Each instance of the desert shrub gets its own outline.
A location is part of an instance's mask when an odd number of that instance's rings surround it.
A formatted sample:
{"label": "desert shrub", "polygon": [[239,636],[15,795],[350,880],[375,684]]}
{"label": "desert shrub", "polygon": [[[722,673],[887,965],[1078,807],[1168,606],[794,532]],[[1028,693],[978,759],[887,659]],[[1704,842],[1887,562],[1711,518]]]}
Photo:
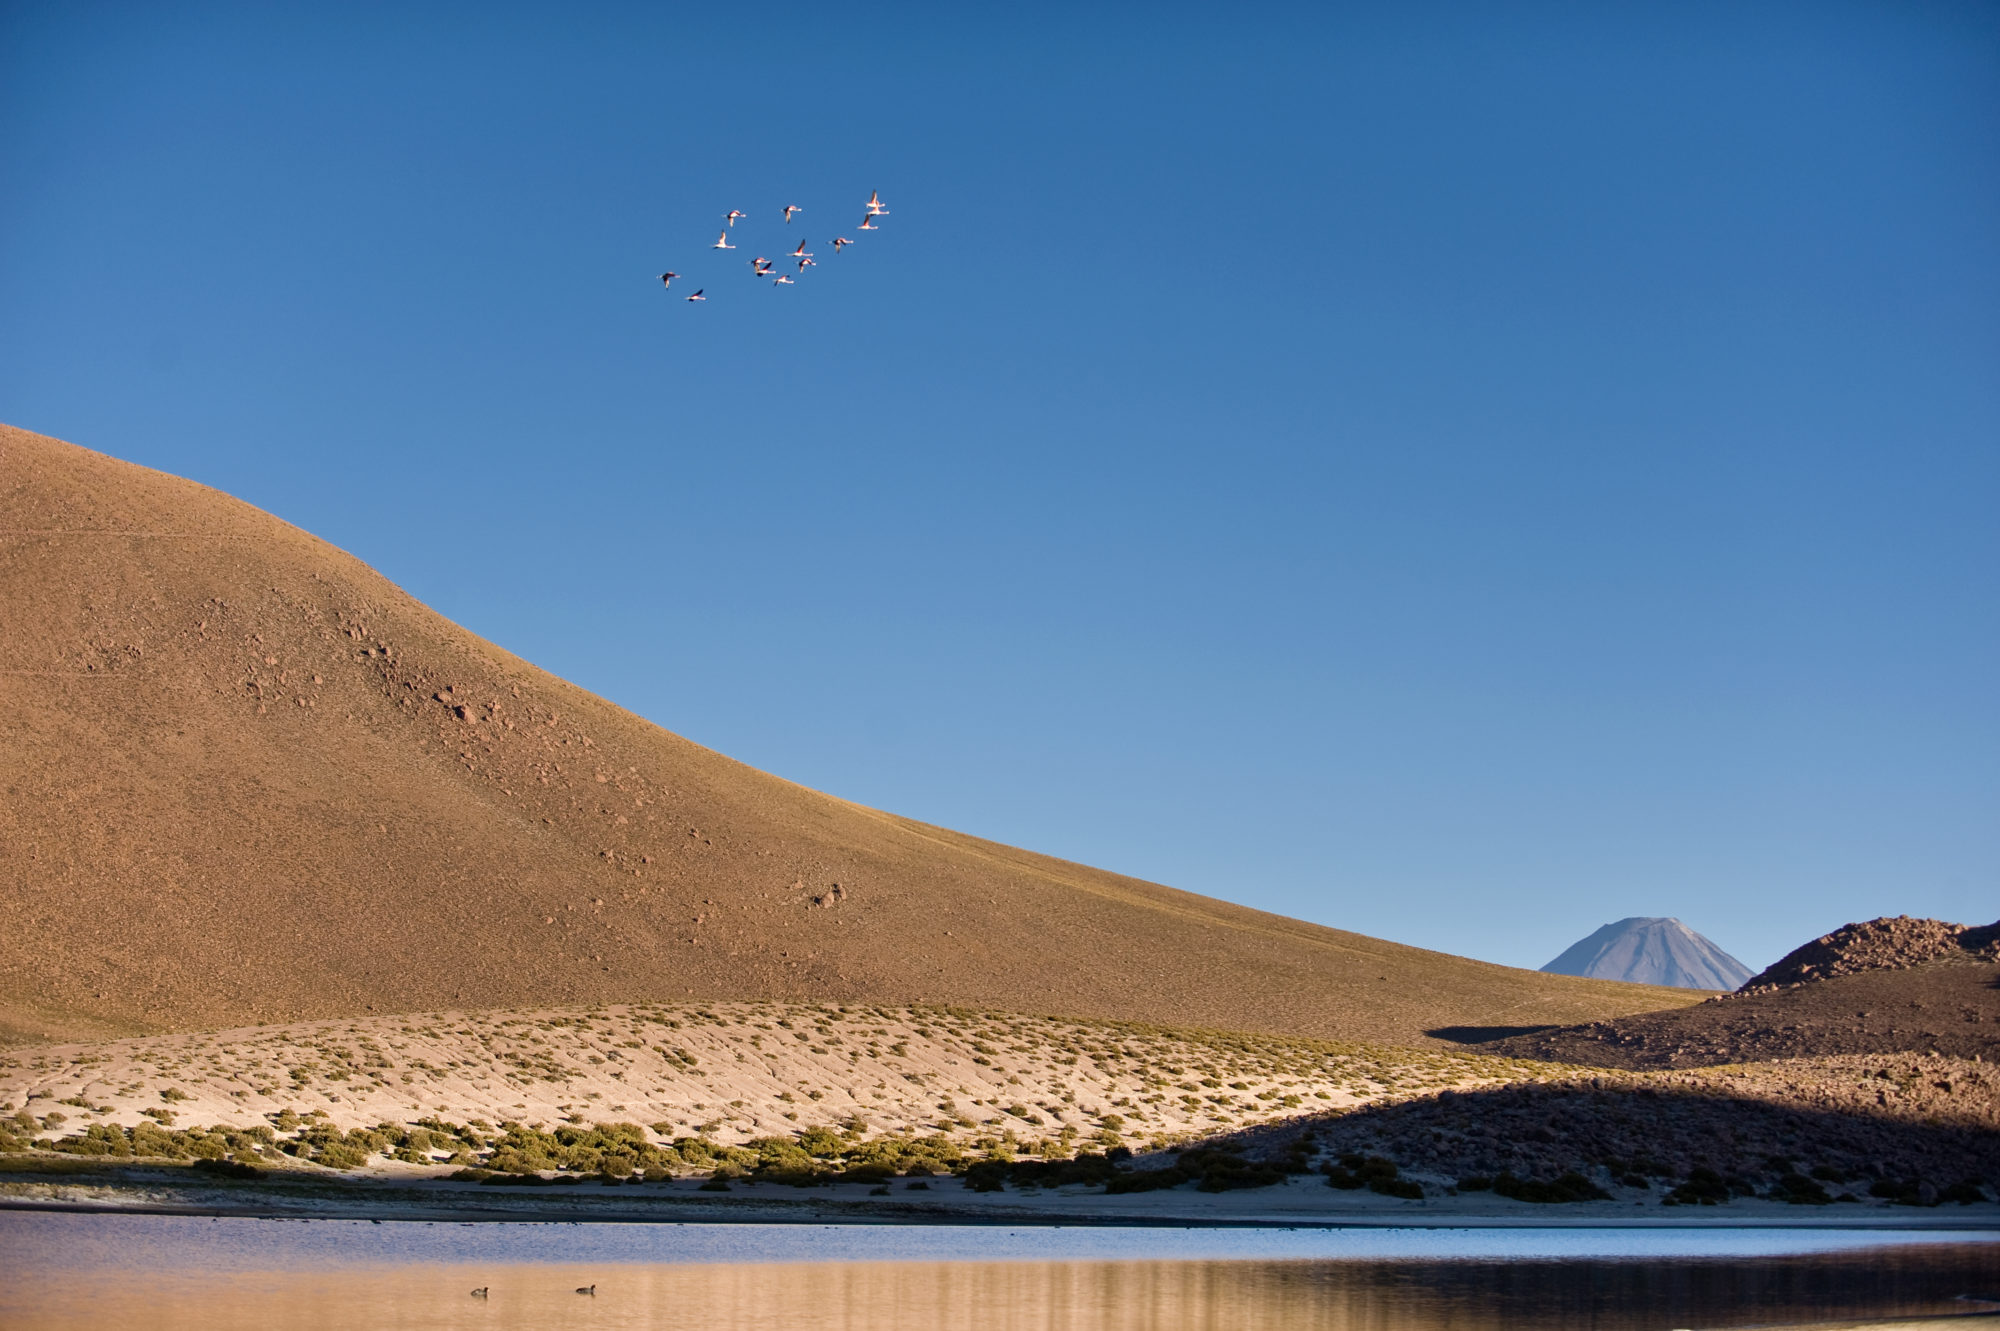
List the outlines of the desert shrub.
{"label": "desert shrub", "polygon": [[1008,1168],[1008,1179],[1018,1186],[1035,1186],[1052,1187],[1074,1184],[1096,1185],[1108,1183],[1117,1171],[1104,1154],[1085,1152],[1071,1159],[1029,1159],[1013,1162]]}
{"label": "desert shrub", "polygon": [[1461,1178],[1455,1184],[1456,1189],[1461,1192],[1491,1191],[1493,1184],[1493,1178],[1486,1176],[1474,1175]]}
{"label": "desert shrub", "polygon": [[722,1156],[723,1149],[718,1144],[703,1136],[684,1137],[674,1139],[672,1149],[683,1163],[698,1168],[710,1166]]}
{"label": "desert shrub", "polygon": [[889,1166],[877,1163],[870,1163],[850,1167],[831,1175],[831,1181],[843,1183],[867,1183],[879,1185],[894,1176],[894,1170]]}
{"label": "desert shrub", "polygon": [[1349,1153],[1341,1156],[1338,1163],[1323,1166],[1321,1172],[1326,1176],[1328,1186],[1345,1190],[1357,1190],[1365,1187],[1380,1191],[1374,1184],[1397,1181],[1399,1171],[1394,1163],[1382,1157]]}
{"label": "desert shrub", "polygon": [[1936,1188],[1919,1178],[1910,1177],[1902,1179],[1882,1178],[1872,1184],[1869,1191],[1872,1196],[1886,1199],[1897,1205],[1918,1206],[1935,1206],[1942,1198]]}
{"label": "desert shrub", "polygon": [[1368,1186],[1370,1191],[1383,1195],[1407,1199],[1422,1199],[1425,1194],[1421,1185],[1412,1180],[1396,1178],[1377,1178],[1369,1180]]}
{"label": "desert shrub", "polygon": [[450,1181],[461,1182],[482,1183],[495,1176],[494,1171],[476,1167],[467,1167],[456,1170],[446,1178]]}
{"label": "desert shrub", "polygon": [[234,1160],[211,1158],[201,1158],[193,1161],[190,1168],[197,1171],[234,1179],[260,1179],[266,1177],[266,1172],[256,1166]]}
{"label": "desert shrub", "polygon": [[799,1135],[797,1145],[810,1156],[822,1158],[834,1158],[843,1154],[848,1144],[841,1136],[832,1129],[823,1125],[809,1128]]}
{"label": "desert shrub", "polygon": [[729,1182],[722,1178],[711,1178],[698,1185],[698,1190],[710,1192],[727,1192],[731,1190]]}
{"label": "desert shrub", "polygon": [[[1138,1171],[1119,1170],[1106,1175],[1106,1192],[1111,1193],[1141,1192],[1174,1187],[1193,1180],[1201,1191],[1215,1192],[1263,1187],[1282,1182],[1287,1177],[1283,1169],[1264,1162],[1250,1161],[1236,1154],[1209,1148],[1191,1148],[1180,1153],[1174,1165],[1166,1169]],[[1091,1158],[1103,1160],[1102,1166],[1092,1165],[1093,1169],[1112,1169],[1108,1156]]]}
{"label": "desert shrub", "polygon": [[1712,1169],[1698,1166],[1690,1170],[1686,1180],[1669,1192],[1663,1200],[1664,1205],[1714,1205],[1726,1203],[1731,1199],[1732,1193],[1727,1183]]}
{"label": "desert shrub", "polygon": [[112,1125],[98,1124],[91,1126],[83,1133],[49,1144],[49,1149],[69,1154],[88,1156],[129,1156],[133,1153],[128,1139],[122,1130]]}
{"label": "desert shrub", "polygon": [[1774,1200],[1779,1200],[1792,1204],[1827,1205],[1833,1200],[1820,1183],[1794,1170],[1780,1176],[1772,1185],[1769,1196]]}
{"label": "desert shrub", "polygon": [[1188,1176],[1175,1166],[1162,1169],[1138,1170],[1121,1170],[1106,1182],[1107,1194],[1136,1193],[1178,1187],[1188,1181]]}
{"label": "desert shrub", "polygon": [[1505,1171],[1492,1181],[1492,1189],[1496,1194],[1520,1201],[1537,1204],[1558,1204],[1608,1199],[1610,1195],[1579,1173],[1570,1170],[1553,1180],[1521,1179]]}
{"label": "desert shrub", "polygon": [[369,1154],[360,1148],[336,1143],[319,1148],[313,1156],[314,1162],[333,1169],[355,1169],[365,1166]]}
{"label": "desert shrub", "polygon": [[1986,1194],[1978,1179],[1963,1179],[1942,1190],[1938,1196],[1939,1203],[1954,1202],[1963,1205],[1986,1201]]}

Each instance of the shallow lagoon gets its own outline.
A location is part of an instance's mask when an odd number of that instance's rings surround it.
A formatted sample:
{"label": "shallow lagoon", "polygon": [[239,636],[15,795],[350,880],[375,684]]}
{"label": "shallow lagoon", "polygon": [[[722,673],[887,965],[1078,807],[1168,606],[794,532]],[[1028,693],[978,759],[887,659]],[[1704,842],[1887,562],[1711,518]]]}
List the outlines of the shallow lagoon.
{"label": "shallow lagoon", "polygon": [[475,1328],[1017,1328],[1438,1328],[1637,1328],[1714,1327],[1984,1311],[1959,1296],[2000,1293],[2000,1240],[1890,1231],[1523,1229],[1219,1229],[701,1224],[659,1225],[318,1221],[0,1212],[0,1324],[8,1328],[150,1327]]}

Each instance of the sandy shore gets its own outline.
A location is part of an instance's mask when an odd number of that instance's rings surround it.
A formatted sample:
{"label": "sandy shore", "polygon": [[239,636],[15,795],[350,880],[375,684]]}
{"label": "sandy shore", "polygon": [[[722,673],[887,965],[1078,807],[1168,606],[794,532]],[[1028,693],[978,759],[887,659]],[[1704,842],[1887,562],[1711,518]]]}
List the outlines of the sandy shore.
{"label": "sandy shore", "polygon": [[257,1181],[210,1180],[181,1169],[138,1166],[42,1178],[15,1176],[0,1183],[0,1208],[331,1219],[649,1223],[866,1223],[1320,1227],[1532,1227],[1886,1229],[2000,1233],[2000,1203],[1914,1208],[1877,1203],[1813,1207],[1747,1198],[1717,1207],[1670,1207],[1624,1200],[1541,1206],[1480,1193],[1412,1200],[1330,1189],[1313,1175],[1266,1188],[1210,1194],[1188,1188],[1116,1195],[1081,1187],[974,1192],[959,1179],[933,1178],[920,1191],[899,1180],[885,1197],[861,1183],[810,1187],[732,1181],[729,1192],[702,1191],[696,1179],[609,1187],[595,1181],[533,1188],[478,1186],[415,1171],[355,1177],[282,1173]]}

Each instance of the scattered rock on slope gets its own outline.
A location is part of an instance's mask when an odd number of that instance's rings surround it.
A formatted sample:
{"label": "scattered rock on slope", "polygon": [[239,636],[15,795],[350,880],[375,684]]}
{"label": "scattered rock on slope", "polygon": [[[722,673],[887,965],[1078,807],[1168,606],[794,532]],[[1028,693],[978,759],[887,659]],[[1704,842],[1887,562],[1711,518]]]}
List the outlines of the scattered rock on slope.
{"label": "scattered rock on slope", "polygon": [[1961,953],[2000,960],[2000,922],[1977,928],[1904,915],[1848,924],[1798,948],[1739,987],[1746,993],[1790,986],[1873,969],[1902,969]]}
{"label": "scattered rock on slope", "polygon": [[[1425,1031],[1502,1012],[1519,1023],[1570,1023],[1673,1004],[1677,996],[1475,962],[1268,914],[872,811],[736,763],[555,678],[447,621],[347,554],[226,494],[0,425],[0,932],[0,1040],[275,1024],[397,1012],[811,997],[1043,1011],[1170,1025],[1426,1044]],[[701,624],[689,621],[683,650],[702,651]]]}

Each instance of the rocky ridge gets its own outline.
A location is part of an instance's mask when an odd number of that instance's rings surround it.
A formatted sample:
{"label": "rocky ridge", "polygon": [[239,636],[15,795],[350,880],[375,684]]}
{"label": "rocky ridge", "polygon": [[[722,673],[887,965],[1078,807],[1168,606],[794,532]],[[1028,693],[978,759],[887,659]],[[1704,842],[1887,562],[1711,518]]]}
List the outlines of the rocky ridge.
{"label": "rocky ridge", "polygon": [[1962,952],[1990,960],[2000,960],[2000,922],[1977,928],[1905,915],[1851,923],[1800,947],[1739,986],[1738,992],[1749,993],[1771,990],[1876,969],[1903,969]]}

